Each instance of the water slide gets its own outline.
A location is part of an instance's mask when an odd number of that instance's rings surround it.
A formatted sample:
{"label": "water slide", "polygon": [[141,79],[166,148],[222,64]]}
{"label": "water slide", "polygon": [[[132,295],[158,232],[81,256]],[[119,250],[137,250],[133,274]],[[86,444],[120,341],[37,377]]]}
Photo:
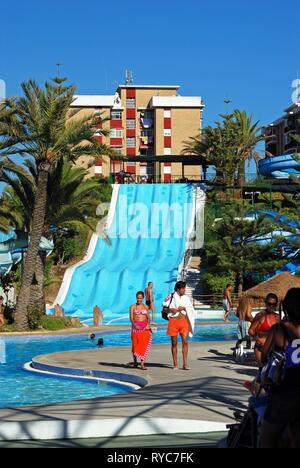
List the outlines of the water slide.
{"label": "water slide", "polygon": [[[11,271],[12,267],[22,261],[23,256],[28,246],[29,238],[27,233],[22,231],[12,230],[7,233],[0,233],[0,276],[7,274]],[[54,246],[53,241],[47,239],[42,237],[40,245],[40,249],[48,256],[52,253]]]}
{"label": "water slide", "polygon": [[267,157],[259,161],[258,165],[258,169],[260,174],[266,177],[272,177],[278,179],[289,179],[292,175],[300,177],[300,155],[290,154],[284,155],[271,157]]}
{"label": "water slide", "polygon": [[[292,245],[284,245],[283,248],[287,262],[282,268],[277,270],[274,274],[279,274],[284,272],[288,272],[293,275],[300,271],[300,232],[299,225],[296,221],[288,219],[288,217],[284,215],[280,215],[276,212],[270,211],[266,212],[262,211],[250,212],[246,219],[253,219],[263,214],[269,219],[275,222],[279,227],[278,229],[264,236],[253,237],[249,242],[254,242],[263,245],[273,241],[277,237],[284,237]],[[284,229],[280,228],[280,224],[284,226]],[[291,227],[291,231],[287,230]]]}
{"label": "water slide", "polygon": [[139,185],[115,185],[107,221],[107,241],[94,233],[86,257],[83,261],[67,270],[55,304],[61,304],[66,314],[79,317],[83,322],[90,323],[94,306],[98,305],[104,313],[104,324],[128,322],[128,313],[130,304],[134,303],[136,291],[144,290],[149,281],[153,281],[156,306],[158,310],[157,316],[159,320],[162,301],[173,288],[182,270],[191,232],[194,226],[194,220],[196,209],[196,186],[192,184],[143,184]]}

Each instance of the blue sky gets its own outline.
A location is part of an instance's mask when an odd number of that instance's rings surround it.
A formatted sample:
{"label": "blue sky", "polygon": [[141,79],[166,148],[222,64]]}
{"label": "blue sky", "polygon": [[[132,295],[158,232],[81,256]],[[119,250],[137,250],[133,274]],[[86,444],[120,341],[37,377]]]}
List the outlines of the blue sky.
{"label": "blue sky", "polygon": [[116,82],[123,83],[126,67],[133,70],[136,84],[181,84],[181,94],[201,95],[206,103],[204,121],[206,125],[214,122],[218,114],[225,111],[224,97],[233,100],[232,107],[244,108],[264,125],[276,118],[291,101],[291,82],[300,76],[300,63],[298,55],[300,32],[297,22],[300,14],[300,1],[265,0],[259,1],[216,0],[211,2],[200,0],[187,0],[181,3],[168,0],[144,2],[133,0],[129,2],[117,0],[112,1],[86,0],[82,2],[73,2],[66,0],[43,2],[35,0],[18,1],[6,2],[1,6],[0,42],[1,46],[0,77],[6,81],[8,95],[18,94],[20,82],[31,77],[41,82],[55,74],[57,61],[63,64],[62,73],[78,86],[78,93],[97,94],[113,93]]}

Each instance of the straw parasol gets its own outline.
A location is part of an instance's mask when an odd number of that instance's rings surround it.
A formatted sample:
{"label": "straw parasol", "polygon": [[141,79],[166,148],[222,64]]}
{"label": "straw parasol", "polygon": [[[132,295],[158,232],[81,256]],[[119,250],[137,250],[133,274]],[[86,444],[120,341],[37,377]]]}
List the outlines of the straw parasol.
{"label": "straw parasol", "polygon": [[280,303],[284,298],[289,289],[294,288],[300,288],[300,277],[294,276],[287,272],[284,272],[273,277],[265,281],[250,289],[243,293],[242,298],[245,302],[250,303],[252,307],[263,307],[265,298],[269,293],[274,293],[278,296]]}

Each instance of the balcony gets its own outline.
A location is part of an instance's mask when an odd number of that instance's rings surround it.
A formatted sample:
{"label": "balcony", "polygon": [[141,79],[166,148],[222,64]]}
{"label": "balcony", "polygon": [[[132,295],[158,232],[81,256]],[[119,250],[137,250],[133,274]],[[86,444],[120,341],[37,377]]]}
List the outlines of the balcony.
{"label": "balcony", "polygon": [[153,144],[154,140],[154,134],[152,130],[141,130],[140,139],[140,143],[142,147],[146,147]]}
{"label": "balcony", "polygon": [[145,129],[149,129],[153,128],[154,124],[154,117],[153,112],[143,112],[145,113],[141,113],[140,122],[141,127]]}

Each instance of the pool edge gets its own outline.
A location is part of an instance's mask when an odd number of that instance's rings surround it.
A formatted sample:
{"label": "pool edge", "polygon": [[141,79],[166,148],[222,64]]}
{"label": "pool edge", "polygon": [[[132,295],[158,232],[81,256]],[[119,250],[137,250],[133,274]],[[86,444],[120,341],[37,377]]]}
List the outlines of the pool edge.
{"label": "pool edge", "polygon": [[61,377],[64,378],[75,378],[83,380],[99,380],[110,381],[130,388],[136,390],[143,388],[148,385],[148,381],[144,378],[136,375],[107,371],[84,369],[80,369],[56,366],[39,362],[33,358],[31,362],[31,368],[25,368],[28,372],[47,373],[47,374],[57,378]]}

